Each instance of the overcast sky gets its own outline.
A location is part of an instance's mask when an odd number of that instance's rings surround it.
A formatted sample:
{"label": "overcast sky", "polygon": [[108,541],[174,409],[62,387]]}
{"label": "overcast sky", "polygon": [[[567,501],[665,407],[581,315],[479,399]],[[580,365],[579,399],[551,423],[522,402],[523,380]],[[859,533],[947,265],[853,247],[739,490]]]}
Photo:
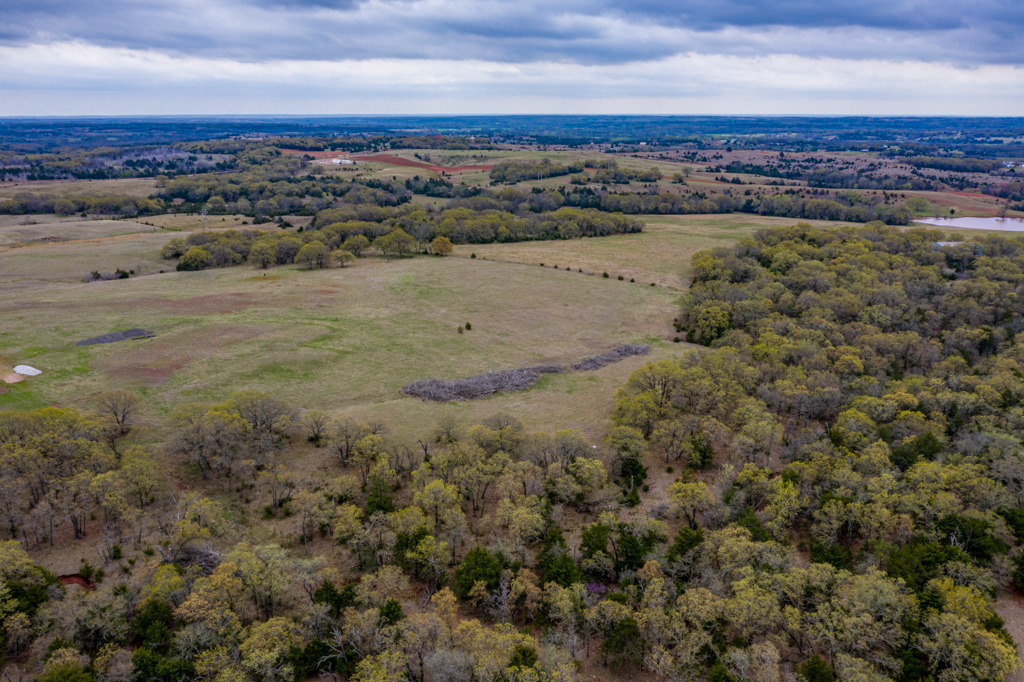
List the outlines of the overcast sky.
{"label": "overcast sky", "polygon": [[0,115],[147,114],[415,114],[534,113],[1023,115],[1024,107],[1024,3],[1020,0],[651,0],[422,0],[0,0]]}

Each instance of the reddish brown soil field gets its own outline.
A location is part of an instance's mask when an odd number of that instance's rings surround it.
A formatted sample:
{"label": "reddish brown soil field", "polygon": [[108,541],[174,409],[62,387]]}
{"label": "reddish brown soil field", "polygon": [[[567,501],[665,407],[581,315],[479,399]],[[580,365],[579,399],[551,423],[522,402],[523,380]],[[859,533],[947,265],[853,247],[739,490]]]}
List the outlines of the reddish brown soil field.
{"label": "reddish brown soil field", "polygon": [[962,196],[978,197],[983,198],[991,199],[994,197],[982,193],[970,192],[948,192],[951,194]]}
{"label": "reddish brown soil field", "polygon": [[387,154],[373,154],[358,157],[358,161],[365,161],[383,163],[393,165],[428,169],[434,172],[440,172],[446,170],[436,165]]}
{"label": "reddish brown soil field", "polygon": [[62,575],[58,577],[58,581],[63,585],[77,585],[87,591],[93,591],[96,589],[94,584],[79,574],[71,574],[69,575]]}

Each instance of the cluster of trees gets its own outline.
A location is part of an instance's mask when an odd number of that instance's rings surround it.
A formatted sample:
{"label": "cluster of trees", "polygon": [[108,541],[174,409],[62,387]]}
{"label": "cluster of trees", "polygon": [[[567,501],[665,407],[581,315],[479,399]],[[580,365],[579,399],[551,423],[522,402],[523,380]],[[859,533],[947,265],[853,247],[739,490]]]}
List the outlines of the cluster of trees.
{"label": "cluster of trees", "polygon": [[1018,181],[995,185],[982,185],[980,191],[985,194],[1008,199],[1012,201],[1024,201],[1024,182]]}
{"label": "cluster of trees", "polygon": [[642,223],[624,216],[587,209],[563,208],[550,213],[520,217],[511,213],[454,208],[438,212],[411,206],[380,222],[356,219],[361,213],[347,208],[326,210],[317,214],[311,229],[300,232],[272,232],[253,230],[197,231],[184,238],[174,237],[161,250],[161,258],[178,260],[177,269],[185,271],[236,265],[246,262],[265,268],[273,264],[303,263],[309,267],[322,267],[332,259],[343,265],[373,250],[387,258],[418,253],[451,254],[452,244],[506,242],[545,239],[567,239],[639,232],[644,228]]}
{"label": "cluster of trees", "polygon": [[619,167],[615,159],[604,159],[602,160],[585,160],[584,167],[595,169],[592,173],[583,173],[570,178],[571,183],[577,185],[585,185],[589,183],[608,184],[628,184],[634,180],[641,182],[659,182],[663,176],[661,170],[656,167],[645,170],[624,169]]}
{"label": "cluster of trees", "polygon": [[166,212],[166,204],[159,200],[135,196],[111,194],[93,195],[54,195],[19,192],[10,200],[0,201],[0,214],[16,215],[33,214],[48,214],[69,215],[81,213],[88,215],[124,215],[128,216],[160,214]]}
{"label": "cluster of trees", "polygon": [[149,146],[121,148],[101,146],[86,150],[78,149],[44,153],[21,154],[13,152],[0,152],[0,180],[26,180],[31,181],[69,179],[91,180],[153,177],[159,174],[172,175],[221,170],[231,167],[230,160],[215,159],[211,156],[198,156],[183,148],[153,147]]}
{"label": "cluster of trees", "polygon": [[[45,682],[211,680],[249,682],[284,682],[332,671],[359,681],[510,679],[572,680],[576,671],[565,649],[514,628],[512,614],[496,623],[484,613],[485,586],[469,585],[485,622],[459,614],[459,600],[447,585],[475,520],[510,538],[500,558],[530,590],[530,610],[541,593],[538,577],[521,563],[563,504],[585,506],[599,503],[606,478],[604,467],[578,432],[526,433],[515,419],[501,415],[462,432],[443,420],[430,442],[413,448],[387,438],[384,424],[364,425],[311,411],[298,418],[294,410],[269,395],[241,391],[223,403],[184,405],[173,416],[167,451],[190,464],[199,478],[224,487],[220,503],[194,490],[166,494],[156,483],[142,495],[148,513],[130,551],[115,542],[103,556],[108,577],[86,570],[93,589],[65,593],[53,576],[33,565],[19,542],[0,543],[0,626],[7,652],[23,667],[39,666]],[[6,457],[22,462],[57,436],[53,420],[91,426],[108,418],[52,409],[9,416],[0,425]],[[296,554],[279,545],[231,541],[220,551],[213,545],[229,535],[252,497],[266,503],[262,516],[291,518],[288,534],[307,551]],[[284,467],[280,452],[299,432],[334,454],[343,474],[310,476]],[[107,480],[82,502],[81,517],[111,506],[122,489]],[[362,576],[341,586],[342,573],[323,556],[330,545],[342,545]],[[129,425],[138,402],[121,396],[119,413]],[[509,604],[519,622],[524,608],[513,599]],[[410,589],[413,579],[424,586],[421,598]],[[17,534],[28,520],[19,516],[11,530]],[[107,442],[107,454],[116,453],[115,440]],[[421,602],[407,615],[410,599]]]}
{"label": "cluster of trees", "polygon": [[573,164],[565,165],[553,162],[547,157],[538,162],[526,161],[513,161],[501,162],[494,165],[490,172],[491,184],[514,184],[526,180],[537,180],[545,178],[572,174],[583,171],[583,165]]}
{"label": "cluster of trees", "polygon": [[0,412],[0,513],[11,538],[19,539],[28,547],[53,546],[55,535],[66,528],[78,540],[91,532],[102,534],[105,549],[131,541],[138,545],[142,520],[158,483],[157,469],[149,453],[140,447],[120,448],[119,443],[132,429],[138,418],[140,402],[137,396],[123,390],[99,395],[97,414],[85,415],[69,409],[49,408],[28,412]]}
{"label": "cluster of trees", "polygon": [[830,199],[808,198],[797,195],[778,194],[754,198],[746,198],[741,204],[738,197],[734,210],[761,215],[852,222],[866,222],[880,221],[888,225],[905,225],[912,221],[914,216],[913,212],[904,205],[892,205],[884,203],[873,195],[869,198],[858,198],[857,192],[836,193]]}
{"label": "cluster of trees", "polygon": [[205,207],[210,213],[240,213],[258,215],[312,214],[338,201],[348,204],[367,204],[373,206],[397,206],[410,200],[411,194],[402,184],[372,180],[347,181],[333,176],[316,176],[303,172],[307,162],[292,156],[283,155],[276,148],[260,148],[243,152],[238,155],[239,172],[228,175],[207,175],[167,179],[157,178],[160,191],[155,196],[169,203],[179,199],[185,204],[177,209],[195,211]]}
{"label": "cluster of trees", "polygon": [[757,175],[768,177],[807,181],[809,187],[844,189],[904,190],[937,190],[942,188],[942,184],[917,175],[877,173],[875,167],[868,167],[856,170],[822,166],[839,166],[835,159],[811,158],[791,161],[781,158],[777,164],[764,165],[734,161],[723,167],[718,167],[716,171]]}

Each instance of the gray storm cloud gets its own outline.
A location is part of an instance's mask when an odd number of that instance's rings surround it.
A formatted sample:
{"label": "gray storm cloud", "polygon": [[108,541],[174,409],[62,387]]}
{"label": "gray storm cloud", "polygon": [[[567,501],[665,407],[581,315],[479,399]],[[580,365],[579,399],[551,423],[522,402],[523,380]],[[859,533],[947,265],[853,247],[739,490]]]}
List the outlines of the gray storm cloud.
{"label": "gray storm cloud", "polygon": [[148,2],[121,0],[66,2],[40,1],[0,2],[0,42],[9,45],[68,40],[102,45],[251,61],[312,58],[459,58],[517,62],[549,60],[577,63],[617,63],[657,58],[688,51],[752,55],[783,53],[851,58],[947,60],[965,64],[1024,64],[1024,43],[1019,36],[1024,23],[1024,3],[979,0],[966,7],[963,2],[906,0],[829,3],[813,0],[762,2],[754,0],[710,0],[615,2],[516,2],[428,0],[296,0]]}
{"label": "gray storm cloud", "polygon": [[0,115],[51,113],[314,113],[492,113],[580,111],[688,113],[884,113],[1013,114],[1024,104],[1024,2],[977,0],[969,6],[949,0],[863,0],[831,4],[817,0],[550,1],[440,0],[33,0],[0,0]]}

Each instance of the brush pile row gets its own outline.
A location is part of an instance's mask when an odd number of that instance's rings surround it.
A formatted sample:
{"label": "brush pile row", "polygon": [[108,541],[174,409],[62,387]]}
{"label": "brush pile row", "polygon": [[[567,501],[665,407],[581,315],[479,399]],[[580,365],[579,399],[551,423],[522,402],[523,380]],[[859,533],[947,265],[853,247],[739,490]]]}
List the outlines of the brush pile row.
{"label": "brush pile row", "polygon": [[416,381],[402,388],[402,393],[431,401],[446,402],[475,399],[500,392],[524,390],[536,384],[544,374],[565,372],[563,367],[556,365],[539,365],[536,366],[482,374],[459,380],[450,380],[432,379]]}
{"label": "brush pile row", "polygon": [[[463,379],[455,380],[430,379],[415,381],[402,388],[402,393],[429,401],[446,402],[475,399],[501,392],[524,390],[536,384],[544,374],[563,373],[567,369],[558,365],[539,365],[535,366],[482,374]],[[572,365],[574,371],[592,371],[630,356],[647,355],[650,351],[650,346],[641,344],[627,344],[598,355],[583,360]]]}
{"label": "brush pile row", "polygon": [[604,353],[594,356],[585,359],[572,365],[573,371],[593,371],[612,363],[617,362],[631,356],[642,355],[646,355],[650,353],[650,346],[645,344],[624,344]]}

